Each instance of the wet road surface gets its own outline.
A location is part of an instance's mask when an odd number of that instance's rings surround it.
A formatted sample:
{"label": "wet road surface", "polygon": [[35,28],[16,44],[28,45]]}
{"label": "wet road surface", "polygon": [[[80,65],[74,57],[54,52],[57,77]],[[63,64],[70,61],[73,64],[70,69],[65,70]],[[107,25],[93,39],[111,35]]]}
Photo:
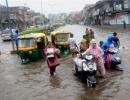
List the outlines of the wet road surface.
{"label": "wet road surface", "polygon": [[[97,86],[95,89],[89,88],[84,84],[81,83],[78,78],[74,77],[72,72],[73,68],[73,62],[71,58],[71,56],[65,58],[61,58],[61,64],[57,69],[57,75],[53,77],[50,77],[48,68],[44,60],[38,60],[40,61],[30,63],[26,65],[21,64],[19,57],[16,55],[11,55],[10,53],[11,47],[11,43],[9,42],[0,42],[0,50],[2,51],[2,55],[0,55],[0,100],[125,100],[129,100],[130,96],[130,66],[129,68],[130,62],[130,50],[129,52],[130,44],[130,34],[126,33],[119,33],[119,36],[121,40],[122,46],[126,47],[120,49],[123,60],[124,72],[111,71],[107,71],[107,74],[105,79],[101,80],[100,79]],[[58,30],[66,30],[70,31],[75,34],[75,37],[78,43],[80,42],[81,38],[84,33],[85,29],[85,26],[73,25],[67,25],[67,26],[59,28]],[[96,37],[99,41],[99,39],[103,40],[107,37],[105,33],[107,33],[106,32],[99,29],[94,29],[94,30],[96,34]],[[111,31],[115,31],[113,30],[109,30],[109,32]]]}

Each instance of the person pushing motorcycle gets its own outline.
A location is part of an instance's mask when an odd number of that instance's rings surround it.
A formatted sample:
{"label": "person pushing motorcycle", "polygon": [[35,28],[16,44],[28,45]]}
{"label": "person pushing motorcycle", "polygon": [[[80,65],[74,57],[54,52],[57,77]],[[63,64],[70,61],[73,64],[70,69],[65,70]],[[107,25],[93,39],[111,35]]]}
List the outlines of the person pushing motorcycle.
{"label": "person pushing motorcycle", "polygon": [[81,54],[83,55],[88,54],[88,53],[93,55],[95,57],[97,66],[97,76],[104,77],[105,77],[105,73],[106,73],[103,61],[103,56],[102,58],[103,53],[102,49],[97,45],[95,39],[92,39],[90,42],[90,46],[86,51]]}

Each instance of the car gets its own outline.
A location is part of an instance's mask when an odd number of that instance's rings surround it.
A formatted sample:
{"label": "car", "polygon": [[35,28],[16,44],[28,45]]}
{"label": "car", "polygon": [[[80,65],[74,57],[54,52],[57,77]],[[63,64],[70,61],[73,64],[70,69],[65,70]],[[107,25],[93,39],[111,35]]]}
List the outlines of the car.
{"label": "car", "polygon": [[3,41],[10,40],[11,40],[11,36],[12,32],[10,29],[5,29],[7,30],[3,30],[1,34],[1,37]]}

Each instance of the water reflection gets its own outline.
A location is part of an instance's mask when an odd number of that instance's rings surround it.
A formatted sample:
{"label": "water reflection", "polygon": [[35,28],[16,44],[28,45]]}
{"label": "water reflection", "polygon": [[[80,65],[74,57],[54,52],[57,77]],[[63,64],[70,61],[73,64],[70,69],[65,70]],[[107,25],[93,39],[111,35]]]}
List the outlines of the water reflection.
{"label": "water reflection", "polygon": [[60,84],[61,78],[60,80],[59,76],[55,75],[57,76],[51,76],[50,79],[50,83],[53,88],[60,88]]}
{"label": "water reflection", "polygon": [[121,72],[111,71],[113,72],[108,73],[106,78],[101,80],[101,79],[96,80],[98,81],[96,88],[88,88],[86,84],[83,85],[84,91],[83,89],[84,93],[80,94],[77,100],[107,100],[111,99],[110,100],[114,97],[115,97],[115,93],[116,95],[120,90],[121,83],[120,81],[122,74]]}
{"label": "water reflection", "polygon": [[40,60],[36,62],[32,62],[26,65],[23,65],[23,68],[22,68],[24,72],[24,75],[39,74],[44,71],[47,66],[46,67],[46,62],[45,64],[43,60]]}

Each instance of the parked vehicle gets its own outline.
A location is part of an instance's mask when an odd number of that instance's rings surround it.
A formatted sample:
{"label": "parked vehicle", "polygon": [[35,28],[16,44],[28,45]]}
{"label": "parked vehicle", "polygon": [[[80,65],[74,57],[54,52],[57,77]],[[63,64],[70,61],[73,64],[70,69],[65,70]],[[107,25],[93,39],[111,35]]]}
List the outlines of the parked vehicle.
{"label": "parked vehicle", "polygon": [[112,69],[117,69],[115,70],[123,71],[123,68],[121,64],[122,61],[119,53],[119,49],[118,49],[114,47],[113,48],[109,48],[107,54],[107,59],[105,63],[106,63],[106,66],[108,66]]}
{"label": "parked vehicle", "polygon": [[43,50],[44,48],[47,44],[47,38],[45,34],[43,33],[31,33],[29,34],[28,34],[20,36],[19,37],[18,48],[19,46],[18,50],[18,54],[21,58],[22,63],[25,64],[31,61],[38,60],[36,59],[43,58],[44,56],[44,50]]}
{"label": "parked vehicle", "polygon": [[60,32],[51,32],[51,38],[52,42],[55,47],[60,49],[61,53],[61,54],[65,54],[65,55],[69,54],[70,50],[69,49],[69,45],[68,41],[70,37],[71,32],[70,34],[70,32],[62,31]]}
{"label": "parked vehicle", "polygon": [[5,29],[7,30],[3,30],[1,34],[1,37],[3,41],[10,40],[11,40],[11,36],[12,32],[10,29]]}
{"label": "parked vehicle", "polygon": [[75,66],[74,69],[75,75],[80,77],[82,82],[87,82],[87,86],[90,87],[95,87],[97,83],[96,80],[96,74],[97,68],[95,58],[94,59],[93,55],[88,54],[86,55],[82,56],[84,57],[78,57],[78,55],[75,59],[74,57],[74,62]]}

